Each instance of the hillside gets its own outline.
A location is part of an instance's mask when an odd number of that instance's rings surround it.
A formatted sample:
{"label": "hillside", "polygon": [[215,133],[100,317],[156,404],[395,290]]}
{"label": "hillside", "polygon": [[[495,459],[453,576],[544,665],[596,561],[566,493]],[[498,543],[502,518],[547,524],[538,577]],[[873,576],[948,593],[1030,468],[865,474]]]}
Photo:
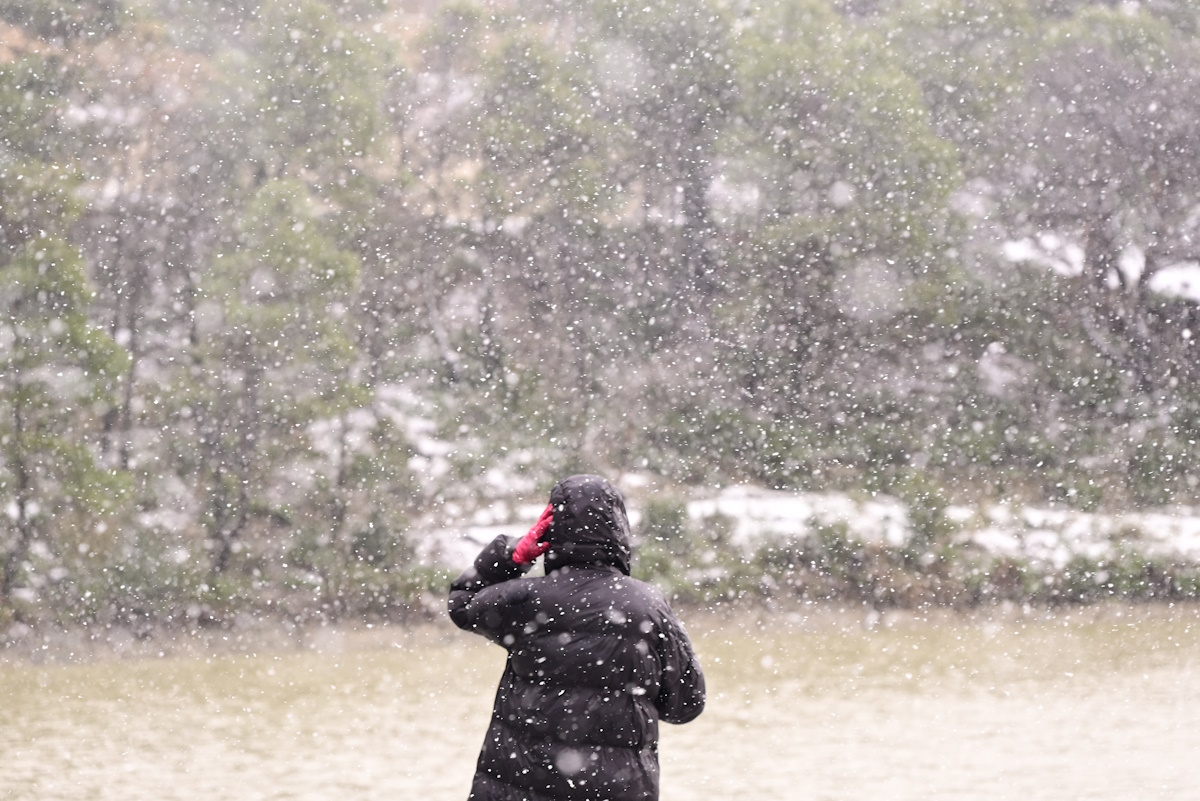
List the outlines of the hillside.
{"label": "hillside", "polygon": [[[1200,15],[1192,3],[1011,0],[979,12],[975,0],[789,0],[758,9],[736,3],[436,3],[375,0],[0,0],[0,504],[0,623],[225,622],[246,611],[295,618],[409,614],[446,568],[424,554],[428,535],[481,514],[508,525],[558,477],[581,470],[639,479],[660,492],[636,499],[682,540],[647,552],[647,571],[679,589],[695,570],[744,595],[777,555],[759,550],[725,564],[699,563],[723,527],[687,510],[736,486],[774,498],[897,504],[908,514],[910,537],[875,547],[833,524],[803,543],[787,542],[770,579],[797,592],[878,594],[889,604],[1038,597],[1041,571],[1126,575],[1112,593],[1156,597],[1189,594],[1194,534],[1163,535],[1155,509],[1199,509],[1200,257]],[[796,555],[819,566],[787,585]]]}

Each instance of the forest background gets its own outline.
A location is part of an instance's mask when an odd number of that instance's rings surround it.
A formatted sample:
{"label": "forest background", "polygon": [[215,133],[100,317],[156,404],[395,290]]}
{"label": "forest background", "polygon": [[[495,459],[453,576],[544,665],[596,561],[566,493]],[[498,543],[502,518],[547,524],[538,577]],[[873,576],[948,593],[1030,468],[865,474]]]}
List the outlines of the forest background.
{"label": "forest background", "polygon": [[[1197,504],[1200,415],[1200,8],[1188,0],[777,0],[442,2],[414,0],[0,0],[0,628],[229,624],[244,619],[402,618],[440,607],[447,567],[417,555],[431,527],[524,492],[529,503],[568,471],[649,476],[660,491],[640,498],[641,574],[662,581],[683,601],[827,597],[896,605],[1198,595],[1197,568],[1132,553],[1043,572],[1018,558],[981,554],[956,540],[948,506],[1006,500],[1101,512]],[[691,528],[681,502],[690,489],[743,483],[780,489],[896,496],[908,505],[911,536],[904,544],[863,544],[836,527],[731,558],[721,530]]]}

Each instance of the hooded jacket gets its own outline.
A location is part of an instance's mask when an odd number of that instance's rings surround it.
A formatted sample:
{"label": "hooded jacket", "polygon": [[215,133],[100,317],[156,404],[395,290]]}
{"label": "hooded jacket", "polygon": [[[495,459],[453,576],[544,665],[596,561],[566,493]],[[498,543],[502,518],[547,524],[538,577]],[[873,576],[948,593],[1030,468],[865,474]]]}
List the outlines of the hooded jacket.
{"label": "hooded jacket", "polygon": [[658,722],[685,723],[700,715],[705,703],[704,677],[687,636],[659,590],[629,576],[631,551],[628,520],[622,495],[608,482],[597,476],[571,476],[552,489],[553,522],[544,540],[550,542],[544,577],[522,578],[527,568],[511,561],[516,538],[500,536],[486,546],[469,569],[452,582],[448,613],[459,628],[481,634],[509,651],[472,786],[471,801],[651,801],[658,798],[659,772],[657,751]]}

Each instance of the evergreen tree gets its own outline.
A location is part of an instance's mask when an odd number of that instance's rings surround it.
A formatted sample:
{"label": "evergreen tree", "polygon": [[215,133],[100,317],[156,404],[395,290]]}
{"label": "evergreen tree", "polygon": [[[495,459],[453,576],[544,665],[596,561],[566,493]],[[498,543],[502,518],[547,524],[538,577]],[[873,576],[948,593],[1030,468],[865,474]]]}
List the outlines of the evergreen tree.
{"label": "evergreen tree", "polygon": [[26,571],[32,546],[40,540],[50,554],[63,549],[62,532],[49,524],[53,519],[62,525],[74,509],[96,511],[112,503],[122,478],[96,460],[95,406],[109,393],[124,364],[125,354],[101,331],[88,322],[88,307],[93,294],[86,281],[79,252],[50,231],[65,229],[74,211],[69,195],[71,183],[56,166],[24,159],[7,148],[0,157],[7,162],[0,170],[0,229],[3,233],[0,260],[0,483],[8,500],[0,544],[0,610],[12,606],[14,590],[35,579]]}

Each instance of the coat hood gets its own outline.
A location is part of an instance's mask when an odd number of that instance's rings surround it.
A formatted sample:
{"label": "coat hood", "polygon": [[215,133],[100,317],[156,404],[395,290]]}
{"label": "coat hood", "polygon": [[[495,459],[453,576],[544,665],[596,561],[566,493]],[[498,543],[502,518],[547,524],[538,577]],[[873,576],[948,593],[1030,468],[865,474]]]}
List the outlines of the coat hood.
{"label": "coat hood", "polygon": [[551,570],[568,565],[602,564],[612,566],[629,576],[631,561],[631,545],[630,528],[624,499],[619,490],[604,478],[593,475],[573,475],[559,482],[551,491],[550,502],[554,509],[553,522],[545,539],[551,546],[546,556],[547,568]]}

